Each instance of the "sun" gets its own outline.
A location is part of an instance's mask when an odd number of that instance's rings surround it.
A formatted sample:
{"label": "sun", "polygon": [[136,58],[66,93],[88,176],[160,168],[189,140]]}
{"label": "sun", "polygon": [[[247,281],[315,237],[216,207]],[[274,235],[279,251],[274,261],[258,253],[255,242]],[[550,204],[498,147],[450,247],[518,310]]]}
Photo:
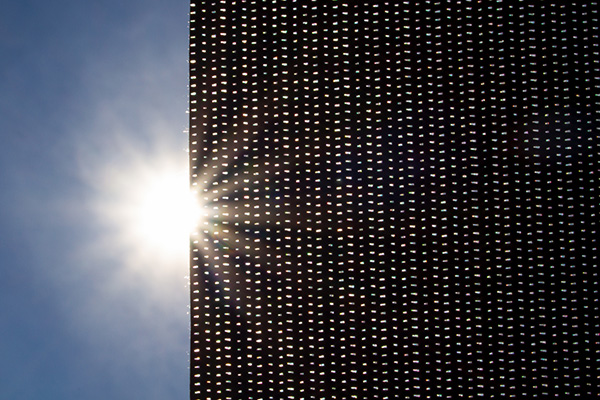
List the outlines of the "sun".
{"label": "sun", "polygon": [[99,171],[93,182],[96,188],[93,200],[93,213],[103,228],[99,247],[112,254],[129,270],[161,277],[173,270],[186,271],[189,261],[190,235],[206,216],[204,208],[190,190],[189,173],[187,162],[187,152],[165,152],[156,154],[145,154],[131,150],[126,159],[110,164],[105,164]]}
{"label": "sun", "polygon": [[153,251],[159,251],[167,256],[174,256],[184,250],[187,254],[188,248],[189,236],[201,217],[201,207],[192,195],[189,188],[187,171],[166,170],[156,172],[136,188],[131,194],[131,224],[132,234]]}

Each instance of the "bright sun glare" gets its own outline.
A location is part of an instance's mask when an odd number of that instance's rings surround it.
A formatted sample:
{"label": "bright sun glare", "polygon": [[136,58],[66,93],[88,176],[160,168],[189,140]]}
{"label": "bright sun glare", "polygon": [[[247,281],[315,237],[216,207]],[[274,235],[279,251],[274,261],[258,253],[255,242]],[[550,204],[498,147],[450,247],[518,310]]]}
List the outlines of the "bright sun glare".
{"label": "bright sun glare", "polygon": [[104,247],[108,251],[117,250],[130,268],[147,271],[151,269],[157,272],[161,270],[186,267],[189,256],[189,240],[191,232],[200,222],[203,217],[202,208],[191,194],[185,153],[177,154],[165,154],[161,156],[143,155],[132,152],[132,156],[125,162],[112,164],[102,171],[99,183],[100,196],[96,198],[96,213],[107,228]]}
{"label": "bright sun glare", "polygon": [[187,251],[188,238],[200,216],[200,208],[194,200],[189,190],[187,174],[170,171],[164,171],[155,176],[142,187],[138,188],[139,192],[133,193],[132,222],[133,233],[151,248],[158,249],[166,253],[171,254],[178,252],[183,247]]}

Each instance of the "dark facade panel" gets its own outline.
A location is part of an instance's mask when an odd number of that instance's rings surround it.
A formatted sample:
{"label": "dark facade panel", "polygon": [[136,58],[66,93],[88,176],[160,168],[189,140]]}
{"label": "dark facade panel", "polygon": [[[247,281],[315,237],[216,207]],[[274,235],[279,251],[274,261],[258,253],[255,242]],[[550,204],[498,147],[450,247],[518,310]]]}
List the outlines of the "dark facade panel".
{"label": "dark facade panel", "polygon": [[191,6],[190,82],[190,147],[192,184],[207,211],[192,242],[191,292],[191,399],[352,399],[593,397],[598,396],[600,341],[598,270],[599,80],[600,73],[598,3],[587,1],[374,1],[198,1]]}

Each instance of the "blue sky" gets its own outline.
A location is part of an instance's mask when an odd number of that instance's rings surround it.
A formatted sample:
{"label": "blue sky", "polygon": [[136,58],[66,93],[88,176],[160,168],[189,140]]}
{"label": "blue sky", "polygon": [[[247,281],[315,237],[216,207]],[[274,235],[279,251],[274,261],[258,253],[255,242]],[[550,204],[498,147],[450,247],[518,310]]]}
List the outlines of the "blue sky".
{"label": "blue sky", "polygon": [[154,176],[169,174],[184,178],[186,165],[188,2],[163,0],[127,1],[23,0],[3,3],[0,21],[0,399],[182,399],[188,397],[188,313],[187,262],[180,249],[161,248],[139,234],[138,219],[130,214]]}

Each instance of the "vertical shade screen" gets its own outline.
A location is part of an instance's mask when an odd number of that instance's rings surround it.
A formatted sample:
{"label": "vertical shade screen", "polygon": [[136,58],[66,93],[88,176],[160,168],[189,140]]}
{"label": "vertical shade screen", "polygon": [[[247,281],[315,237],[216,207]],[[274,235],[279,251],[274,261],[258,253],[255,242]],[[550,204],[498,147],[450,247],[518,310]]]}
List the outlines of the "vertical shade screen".
{"label": "vertical shade screen", "polygon": [[599,9],[597,1],[309,1],[210,1],[191,3],[190,44],[190,147],[192,187],[203,209],[191,248],[191,399],[421,399],[599,397],[600,324],[598,283],[599,141]]}

